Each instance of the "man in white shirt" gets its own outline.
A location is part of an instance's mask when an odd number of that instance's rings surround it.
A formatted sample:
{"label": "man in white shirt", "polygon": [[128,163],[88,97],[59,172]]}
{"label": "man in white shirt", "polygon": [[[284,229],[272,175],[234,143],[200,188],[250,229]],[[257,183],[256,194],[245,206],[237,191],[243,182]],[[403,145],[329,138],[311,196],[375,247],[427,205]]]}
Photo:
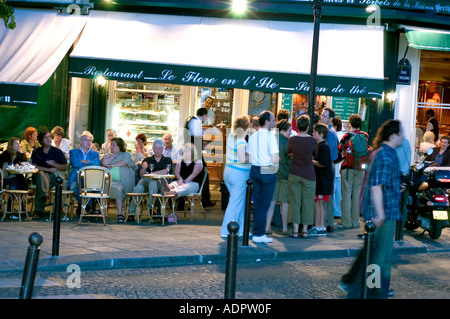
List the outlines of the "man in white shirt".
{"label": "man in white shirt", "polygon": [[215,122],[215,114],[211,107],[213,106],[213,98],[210,96],[209,96],[205,99],[204,103],[204,107],[207,111],[207,115],[203,123],[206,126],[214,126]]}
{"label": "man in white shirt", "polygon": [[181,159],[181,149],[179,149],[173,145],[173,138],[171,134],[169,133],[165,133],[162,138],[164,143],[163,156],[171,158],[174,163],[180,159]]}
{"label": "man in white shirt", "polygon": [[[187,127],[190,135],[190,140],[197,149],[199,154],[203,153],[202,152],[203,146],[202,138],[203,132],[202,124],[205,120],[207,116],[207,112],[208,112],[206,108],[199,108],[197,111],[196,116],[187,123]],[[211,201],[210,197],[211,198],[209,186],[209,178],[206,178],[205,183],[202,190],[202,203],[203,207],[210,207],[215,205],[215,202]],[[206,163],[204,160],[202,155],[202,162],[205,167]],[[189,139],[185,139],[185,143],[189,141]]]}
{"label": "man in white shirt", "polygon": [[254,204],[253,211],[254,223],[252,240],[256,243],[270,243],[274,240],[266,236],[265,231],[266,214],[270,205],[275,187],[276,181],[276,171],[274,168],[279,161],[279,151],[277,137],[269,131],[276,126],[274,113],[267,111],[263,111],[259,117],[260,129],[250,136],[247,148],[250,157],[250,161],[252,165],[250,173],[250,177],[253,182],[253,200]]}

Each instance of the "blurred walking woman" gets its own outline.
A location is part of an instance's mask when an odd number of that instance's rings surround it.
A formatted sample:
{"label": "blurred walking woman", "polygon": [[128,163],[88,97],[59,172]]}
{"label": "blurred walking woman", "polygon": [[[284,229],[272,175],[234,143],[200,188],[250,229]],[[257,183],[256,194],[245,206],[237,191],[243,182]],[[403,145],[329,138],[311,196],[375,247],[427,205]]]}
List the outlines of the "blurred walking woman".
{"label": "blurred walking woman", "polygon": [[8,142],[7,146],[7,150],[0,154],[0,169],[2,169],[4,174],[4,181],[3,188],[9,187],[10,190],[26,190],[28,189],[25,178],[23,174],[9,174],[5,171],[7,166],[13,164],[19,164],[28,160],[25,155],[22,151],[20,147],[20,141],[17,137],[12,137]]}
{"label": "blurred walking woman", "polygon": [[233,132],[227,137],[226,154],[226,164],[224,172],[224,181],[230,195],[221,230],[221,237],[228,237],[228,231],[227,227],[230,221],[237,221],[239,225],[238,235],[243,236],[244,222],[245,198],[246,193],[247,179],[249,178],[251,166],[248,159],[248,154],[246,153],[247,143],[245,139],[246,134],[249,127],[249,118],[246,116],[240,116],[235,119],[233,126]]}
{"label": "blurred walking woman", "polygon": [[126,198],[126,194],[132,192],[135,183],[133,165],[131,154],[126,151],[125,143],[122,138],[116,137],[111,140],[111,153],[104,156],[101,161],[102,165],[110,170],[112,182],[110,192],[110,198],[114,198],[116,201],[118,213],[118,223],[124,223],[124,217],[122,213],[122,205]]}
{"label": "blurred walking woman", "polygon": [[25,138],[20,144],[20,146],[23,152],[26,156],[27,158],[31,158],[31,154],[34,149],[39,147],[41,146],[37,139],[38,135],[37,130],[33,127],[28,127],[25,131]]}
{"label": "blurred walking woman", "polygon": [[[308,237],[307,228],[314,223],[314,203],[316,184],[316,177],[313,163],[313,159],[317,154],[317,141],[312,137],[306,133],[310,123],[310,119],[308,115],[302,115],[297,120],[297,125],[299,134],[290,138],[288,142],[288,153],[292,153],[292,164],[290,173],[288,177],[290,197],[290,208],[294,230],[290,236],[294,238],[302,237],[304,238]],[[299,234],[299,225],[302,224],[303,228],[301,234]]]}

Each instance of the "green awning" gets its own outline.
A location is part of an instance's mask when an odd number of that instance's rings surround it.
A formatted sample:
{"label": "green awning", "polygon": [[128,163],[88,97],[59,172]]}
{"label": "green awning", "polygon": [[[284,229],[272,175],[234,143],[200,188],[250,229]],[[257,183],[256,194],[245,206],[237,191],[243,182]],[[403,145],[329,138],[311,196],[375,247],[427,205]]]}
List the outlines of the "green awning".
{"label": "green awning", "polygon": [[409,46],[416,49],[427,50],[446,51],[450,51],[450,32],[448,31],[433,30],[421,29],[406,29],[406,35]]}

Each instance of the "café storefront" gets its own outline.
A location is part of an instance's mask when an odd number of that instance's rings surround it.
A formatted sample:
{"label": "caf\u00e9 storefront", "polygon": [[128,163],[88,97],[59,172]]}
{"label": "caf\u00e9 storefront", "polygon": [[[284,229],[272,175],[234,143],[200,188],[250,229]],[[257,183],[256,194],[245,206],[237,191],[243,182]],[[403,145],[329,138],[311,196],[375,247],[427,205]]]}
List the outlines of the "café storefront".
{"label": "caf\u00e9 storefront", "polygon": [[[100,137],[107,128],[115,128],[120,136],[132,143],[135,135],[143,130],[155,132],[150,139],[158,135],[156,129],[169,130],[175,134],[183,127],[186,117],[194,114],[207,93],[215,96],[216,125],[229,128],[234,117],[241,114],[255,114],[265,107],[275,111],[281,108],[288,108],[292,113],[294,102],[293,95],[308,95],[313,28],[313,23],[263,20],[241,20],[205,17],[157,15],[152,14],[98,11],[92,10],[85,28],[69,57],[69,75],[72,80],[71,111],[92,104],[91,118]],[[359,112],[360,100],[382,99],[384,87],[384,27],[370,28],[364,25],[322,24],[320,30],[320,44],[316,93],[331,104],[334,97],[348,111],[347,102],[353,106],[352,111]],[[373,49],[367,52],[361,44],[362,40],[373,43]],[[78,127],[73,123],[71,132],[74,136],[87,127]],[[107,80],[100,84],[97,79]],[[87,89],[94,94],[85,94]]]}

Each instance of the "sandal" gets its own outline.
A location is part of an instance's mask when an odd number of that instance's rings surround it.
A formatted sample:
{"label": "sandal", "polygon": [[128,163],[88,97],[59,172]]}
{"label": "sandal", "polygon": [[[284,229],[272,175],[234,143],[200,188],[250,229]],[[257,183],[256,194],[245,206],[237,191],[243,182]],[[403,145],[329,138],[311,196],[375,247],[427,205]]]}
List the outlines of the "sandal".
{"label": "sandal", "polygon": [[298,238],[298,232],[292,232],[288,235],[292,238]]}
{"label": "sandal", "polygon": [[302,232],[301,237],[306,238],[308,238],[309,237],[307,232],[303,231],[305,232]]}
{"label": "sandal", "polygon": [[118,215],[118,223],[124,223],[124,216],[122,215]]}

